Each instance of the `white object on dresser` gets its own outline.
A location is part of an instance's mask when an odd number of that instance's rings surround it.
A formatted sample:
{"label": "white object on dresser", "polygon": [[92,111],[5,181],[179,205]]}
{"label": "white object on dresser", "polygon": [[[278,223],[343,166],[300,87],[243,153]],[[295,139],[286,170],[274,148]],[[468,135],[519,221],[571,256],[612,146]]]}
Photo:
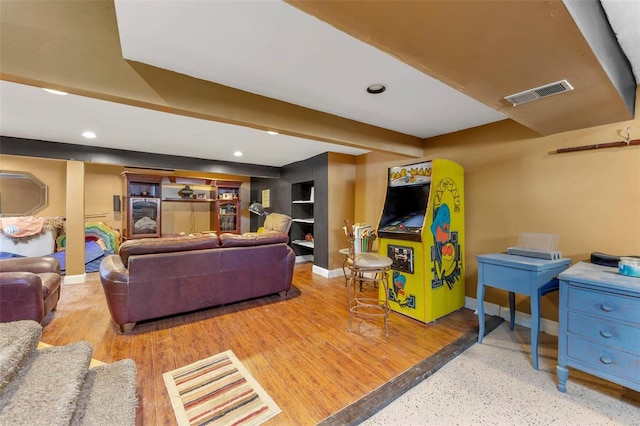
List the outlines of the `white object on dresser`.
{"label": "white object on dresser", "polygon": [[580,262],[560,274],[560,304],[557,375],[558,375],[558,391],[566,392],[566,385],[569,366],[640,392],[640,278],[619,275],[617,268],[601,266],[589,263]]}

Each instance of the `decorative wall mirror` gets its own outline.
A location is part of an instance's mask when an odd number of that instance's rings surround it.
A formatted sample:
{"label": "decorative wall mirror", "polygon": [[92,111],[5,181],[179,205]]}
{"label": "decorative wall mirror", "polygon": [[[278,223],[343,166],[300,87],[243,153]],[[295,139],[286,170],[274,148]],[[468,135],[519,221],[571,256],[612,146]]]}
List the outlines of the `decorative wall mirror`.
{"label": "decorative wall mirror", "polygon": [[48,186],[41,181],[29,172],[15,171],[4,171],[0,170],[0,216],[22,216],[31,215],[45,207],[48,202]]}

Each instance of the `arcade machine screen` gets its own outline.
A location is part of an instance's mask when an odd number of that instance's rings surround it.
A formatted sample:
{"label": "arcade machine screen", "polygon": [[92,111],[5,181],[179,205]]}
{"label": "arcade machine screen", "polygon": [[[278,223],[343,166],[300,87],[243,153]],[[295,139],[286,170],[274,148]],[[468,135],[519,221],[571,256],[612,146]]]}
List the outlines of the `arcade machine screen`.
{"label": "arcade machine screen", "polygon": [[411,186],[387,187],[387,194],[378,232],[379,236],[385,238],[415,241],[421,241],[421,234],[430,191],[430,183]]}

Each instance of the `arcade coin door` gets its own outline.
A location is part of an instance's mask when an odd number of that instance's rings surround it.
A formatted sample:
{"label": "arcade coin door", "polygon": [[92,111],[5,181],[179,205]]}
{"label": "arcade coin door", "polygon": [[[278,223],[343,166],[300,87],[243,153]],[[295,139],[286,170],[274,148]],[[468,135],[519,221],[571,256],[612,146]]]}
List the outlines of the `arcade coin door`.
{"label": "arcade coin door", "polygon": [[[448,314],[464,306],[465,293],[464,270],[464,172],[461,166],[449,160],[435,159],[425,162],[390,168],[385,202],[378,228],[379,254],[390,257],[393,261],[388,298],[392,310],[426,323]],[[384,290],[381,286],[380,298],[384,298]]]}

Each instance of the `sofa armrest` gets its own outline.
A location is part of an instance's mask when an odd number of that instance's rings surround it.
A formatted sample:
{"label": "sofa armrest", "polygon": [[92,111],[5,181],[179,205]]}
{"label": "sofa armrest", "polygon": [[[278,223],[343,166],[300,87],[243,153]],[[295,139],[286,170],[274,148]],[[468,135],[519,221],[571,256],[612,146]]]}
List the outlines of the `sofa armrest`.
{"label": "sofa armrest", "polygon": [[40,322],[44,319],[44,304],[42,282],[39,276],[30,272],[4,272],[0,272],[0,322],[4,322],[29,319]]}
{"label": "sofa armrest", "polygon": [[121,257],[116,254],[105,256],[100,265],[99,272],[107,304],[112,317],[117,324],[125,324],[129,322],[129,272],[123,263]]}
{"label": "sofa armrest", "polygon": [[45,256],[40,257],[29,257],[4,259],[0,260],[0,272],[30,272],[36,274],[43,273],[47,273],[47,272],[60,274],[60,264],[56,258]]}
{"label": "sofa armrest", "polygon": [[127,285],[129,281],[129,272],[118,254],[112,254],[105,257],[102,261],[99,268],[100,277],[103,282],[106,280],[116,285]]}

